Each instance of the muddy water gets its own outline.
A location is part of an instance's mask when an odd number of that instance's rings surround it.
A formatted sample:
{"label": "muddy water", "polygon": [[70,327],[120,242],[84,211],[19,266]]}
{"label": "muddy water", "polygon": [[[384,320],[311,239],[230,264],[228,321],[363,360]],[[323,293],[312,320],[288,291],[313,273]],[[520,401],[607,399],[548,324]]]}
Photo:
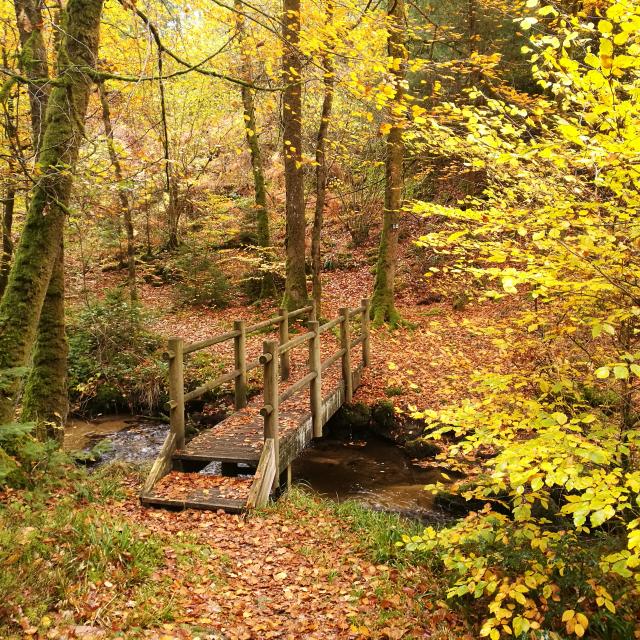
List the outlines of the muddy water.
{"label": "muddy water", "polygon": [[433,470],[426,470],[413,466],[399,448],[382,439],[376,438],[361,442],[347,442],[329,439],[319,440],[293,463],[293,480],[306,485],[319,494],[340,501],[350,499],[355,499],[374,509],[396,512],[409,516],[433,520],[438,516],[432,511],[433,497],[431,493],[424,490],[424,486],[442,479],[440,472]]}

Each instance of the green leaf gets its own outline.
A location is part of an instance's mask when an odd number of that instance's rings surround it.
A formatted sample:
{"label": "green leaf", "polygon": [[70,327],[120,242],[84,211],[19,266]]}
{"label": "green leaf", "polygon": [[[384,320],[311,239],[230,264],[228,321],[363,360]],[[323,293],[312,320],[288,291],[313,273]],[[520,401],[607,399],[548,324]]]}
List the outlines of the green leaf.
{"label": "green leaf", "polygon": [[615,379],[628,379],[629,375],[629,371],[626,365],[616,365],[613,370]]}

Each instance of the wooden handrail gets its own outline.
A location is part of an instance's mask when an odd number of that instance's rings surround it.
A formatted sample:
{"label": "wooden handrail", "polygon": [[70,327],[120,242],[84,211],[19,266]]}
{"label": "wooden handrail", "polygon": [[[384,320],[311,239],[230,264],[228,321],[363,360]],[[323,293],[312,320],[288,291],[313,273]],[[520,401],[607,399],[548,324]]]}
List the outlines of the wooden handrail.
{"label": "wooden handrail", "polygon": [[341,317],[338,317],[320,326],[318,330],[320,334],[324,333],[339,325],[341,321]]}
{"label": "wooden handrail", "polygon": [[205,393],[227,382],[236,378],[240,375],[240,370],[236,369],[227,373],[223,374],[217,378],[199,387],[184,395],[184,402],[188,402],[201,396]]}
{"label": "wooden handrail", "polygon": [[289,340],[289,341],[284,344],[279,345],[278,350],[278,354],[283,354],[312,339],[316,336],[314,332],[307,332]]}
{"label": "wooden handrail", "polygon": [[282,404],[283,403],[296,393],[307,386],[317,377],[317,373],[314,371],[309,373],[305,376],[289,387],[283,392],[279,396],[279,403]]}
{"label": "wooden handrail", "polygon": [[239,335],[238,331],[234,330],[203,341],[198,342],[187,345],[183,350],[183,354],[185,355],[205,348],[211,346],[233,339]]}
{"label": "wooden handrail", "polygon": [[344,349],[341,349],[321,363],[321,372],[323,373],[329,368],[336,362],[341,359],[344,354]]}

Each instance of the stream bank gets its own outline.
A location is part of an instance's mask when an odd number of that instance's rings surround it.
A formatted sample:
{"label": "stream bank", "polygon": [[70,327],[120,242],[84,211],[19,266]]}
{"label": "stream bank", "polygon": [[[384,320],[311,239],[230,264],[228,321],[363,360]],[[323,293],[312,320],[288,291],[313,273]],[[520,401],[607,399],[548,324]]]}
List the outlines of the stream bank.
{"label": "stream bank", "polygon": [[[446,481],[437,468],[425,469],[411,462],[416,458],[433,457],[435,450],[429,447],[419,449],[410,445],[413,429],[399,427],[392,410],[387,407],[369,409],[362,404],[342,408],[327,425],[327,437],[316,441],[296,460],[292,468],[293,481],[302,485],[319,495],[338,501],[353,499],[373,509],[396,513],[414,519],[429,522],[447,519],[447,514],[434,504],[434,496],[424,489],[425,485]],[[95,456],[87,456],[87,464],[99,466],[115,460],[138,464],[150,464],[158,454],[168,431],[168,425],[162,422],[138,418],[128,415],[99,416],[94,420],[71,419],[65,433],[65,449],[69,451],[97,452]]]}

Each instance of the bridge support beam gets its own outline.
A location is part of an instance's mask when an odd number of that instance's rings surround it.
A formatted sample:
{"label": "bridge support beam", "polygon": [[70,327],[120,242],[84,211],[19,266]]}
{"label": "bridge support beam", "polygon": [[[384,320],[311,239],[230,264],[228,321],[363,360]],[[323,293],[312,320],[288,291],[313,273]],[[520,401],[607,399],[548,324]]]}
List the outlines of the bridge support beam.
{"label": "bridge support beam", "polygon": [[169,338],[168,345],[169,368],[170,420],[170,428],[175,437],[176,449],[182,449],[185,445],[185,415],[184,392],[183,363],[183,357],[184,343],[182,338]]}
{"label": "bridge support beam", "polygon": [[261,413],[264,419],[264,440],[272,439],[274,444],[274,453],[276,470],[272,489],[275,490],[279,484],[280,480],[279,424],[278,362],[278,343],[274,341],[264,341],[263,346],[263,354],[260,359],[264,367],[264,381],[263,390],[264,406]]}
{"label": "bridge support beam", "polygon": [[314,337],[309,342],[309,371],[315,375],[310,384],[310,400],[313,428],[313,435],[316,439],[322,437],[322,392],[321,369],[321,360],[320,343],[319,324],[318,320],[308,321],[308,327],[309,331],[314,333]]}

